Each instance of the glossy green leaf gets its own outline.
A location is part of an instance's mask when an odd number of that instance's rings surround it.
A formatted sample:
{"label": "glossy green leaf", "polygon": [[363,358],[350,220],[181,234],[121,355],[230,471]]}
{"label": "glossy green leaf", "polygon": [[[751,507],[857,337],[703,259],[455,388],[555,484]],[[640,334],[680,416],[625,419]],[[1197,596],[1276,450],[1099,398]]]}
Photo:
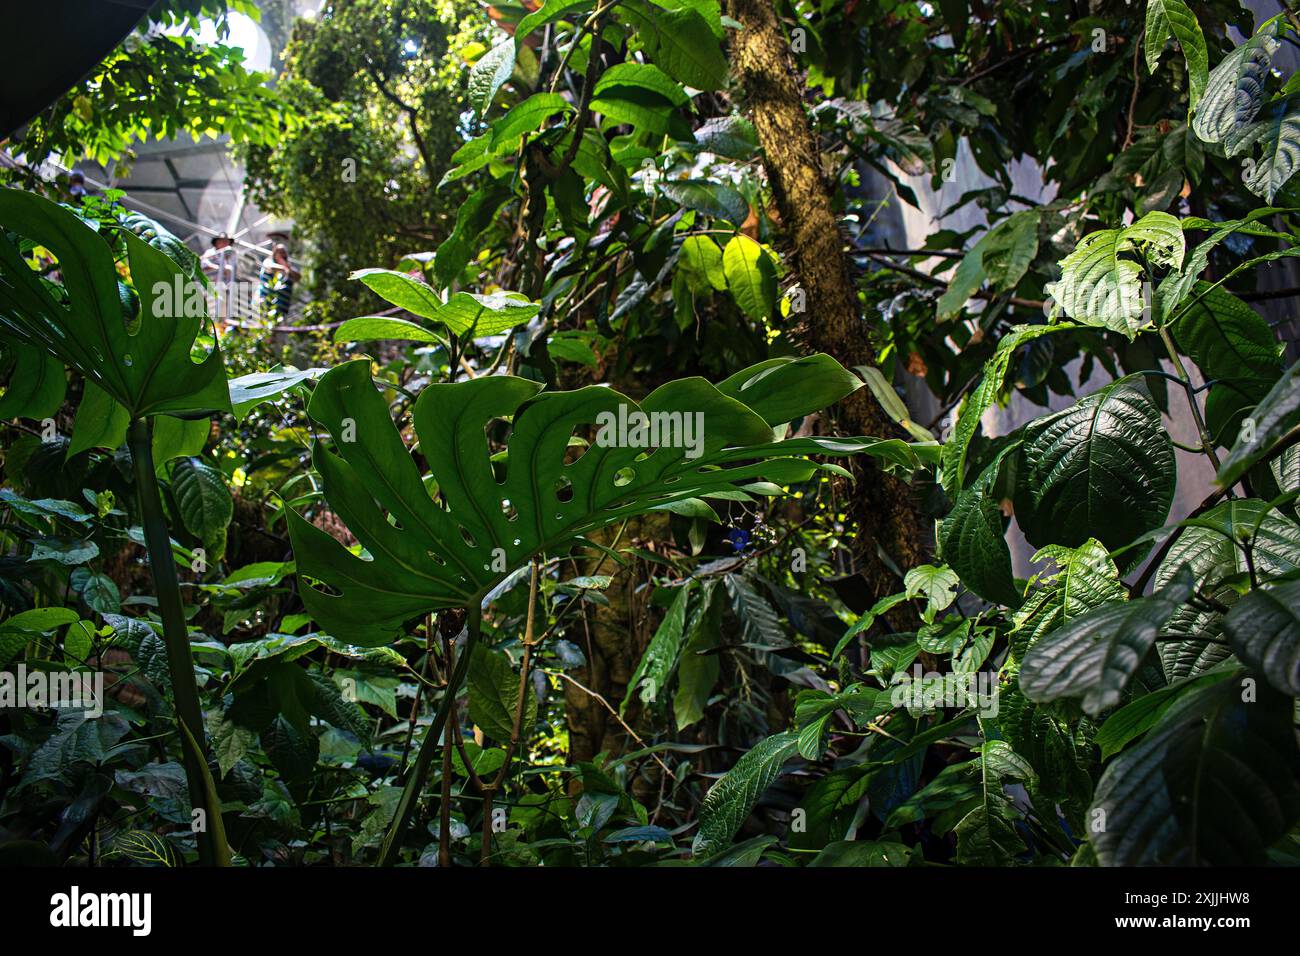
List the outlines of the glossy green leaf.
{"label": "glossy green leaf", "polygon": [[1062,411],[1037,419],[1025,427],[1016,479],[1015,500],[1016,519],[1027,540],[1038,546],[1052,543],[1075,547],[1093,536],[1111,549],[1125,544],[1162,523],[1172,502],[1175,482],[1174,451],[1143,378],[1139,375],[1116,380]]}
{"label": "glossy green leaf", "polygon": [[206,412],[230,409],[221,353],[216,347],[200,362],[193,361],[190,353],[205,317],[186,313],[186,274],[171,258],[129,233],[125,234],[131,277],[142,303],[139,318],[130,324],[124,319],[117,272],[109,245],[94,230],[73,213],[37,195],[12,189],[0,189],[0,225],[47,248],[56,257],[69,305],[58,303],[8,238],[0,237],[0,325],[10,335],[32,346],[50,350],[135,418],[165,412]]}
{"label": "glossy green leaf", "polygon": [[1195,583],[1189,571],[1183,571],[1167,586],[1150,597],[1108,603],[1090,611],[1042,637],[1028,649],[1019,673],[1020,686],[1027,699],[1048,702],[1064,697],[1081,698],[1084,711],[1094,716],[1115,707],[1167,620],[1188,601]]}
{"label": "glossy green leaf", "polygon": [[1263,588],[1253,589],[1232,607],[1224,617],[1223,628],[1237,657],[1251,668],[1260,672],[1279,690],[1294,697],[1300,695],[1300,581],[1287,581]]}
{"label": "glossy green leaf", "polygon": [[765,739],[746,752],[727,773],[710,788],[700,808],[700,826],[692,845],[693,855],[699,859],[706,859],[726,849],[752,810],[759,797],[776,778],[786,760],[796,753],[797,734],[783,733]]}
{"label": "glossy green leaf", "polygon": [[[816,467],[798,455],[858,453],[897,455],[909,450],[905,443],[816,439],[775,442],[769,418],[699,378],[664,385],[638,405],[609,388],[591,387],[572,392],[539,393],[539,384],[503,375],[429,386],[419,395],[412,412],[421,450],[444,504],[433,500],[393,423],[386,402],[370,382],[369,359],[342,365],[323,376],[313,394],[308,414],[331,434],[331,444],[317,443],[313,458],[323,481],[326,500],[367,550],[360,558],[295,513],[288,519],[308,611],[331,633],[354,644],[384,644],[408,618],[439,608],[472,606],[531,555],[566,544],[602,526],[669,503],[764,478],[781,483],[804,481]],[[687,457],[688,448],[661,446],[650,458],[632,432],[617,437],[619,416],[638,412],[705,416],[699,457]],[[483,426],[502,416],[514,418],[502,484],[494,474]],[[809,389],[801,408],[782,387],[765,402],[761,382],[754,386],[756,407],[791,417],[814,410],[823,391]],[[609,426],[611,444],[594,443],[576,462],[564,464],[564,452],[575,427]],[[812,375],[819,366],[791,364],[760,369],[778,381]],[[743,374],[724,384],[734,395],[747,396]],[[338,594],[314,588],[310,579],[319,579]],[[686,437],[680,416],[676,438]]]}
{"label": "glossy green leaf", "polygon": [[1258,700],[1245,701],[1240,680],[1227,680],[1199,689],[1179,700],[1141,741],[1129,747],[1113,760],[1098,783],[1092,810],[1090,839],[1102,866],[1167,865],[1244,865],[1264,863],[1266,849],[1289,830],[1300,816],[1300,756],[1291,724],[1292,700],[1262,689]]}

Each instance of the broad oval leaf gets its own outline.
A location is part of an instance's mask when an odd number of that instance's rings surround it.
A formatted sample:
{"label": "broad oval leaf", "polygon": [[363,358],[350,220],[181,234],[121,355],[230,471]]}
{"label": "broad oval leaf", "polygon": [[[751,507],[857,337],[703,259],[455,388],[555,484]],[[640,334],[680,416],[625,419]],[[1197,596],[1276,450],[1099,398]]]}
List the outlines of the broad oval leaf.
{"label": "broad oval leaf", "polygon": [[1084,237],[1073,252],[1060,262],[1061,280],[1046,285],[1046,290],[1061,306],[1066,315],[1080,322],[1121,332],[1131,340],[1150,319],[1141,291],[1142,267],[1134,256],[1143,254],[1151,264],[1180,268],[1185,251],[1185,241],[1179,220],[1166,212],[1152,211],[1126,228],[1101,230]]}
{"label": "broad oval leaf", "polygon": [[1277,689],[1292,696],[1300,696],[1300,581],[1288,581],[1269,587],[1254,589],[1234,605],[1224,618],[1223,627],[1237,657],[1250,667],[1263,673]]}
{"label": "broad oval leaf", "polygon": [[1262,688],[1259,699],[1245,703],[1239,680],[1226,680],[1197,690],[1178,701],[1146,736],[1114,759],[1099,781],[1089,818],[1105,824],[1092,830],[1091,839],[1100,863],[1107,866],[1168,865],[1243,865],[1264,863],[1267,848],[1284,835],[1300,816],[1300,756],[1291,724],[1292,700]]}
{"label": "broad oval leaf", "polygon": [[1172,502],[1175,482],[1174,450],[1141,375],[1117,380],[1062,411],[1033,421],[1025,429],[1016,483],[1015,508],[1017,521],[1027,540],[1038,546],[1052,543],[1075,547],[1094,536],[1111,550],[1162,524]]}

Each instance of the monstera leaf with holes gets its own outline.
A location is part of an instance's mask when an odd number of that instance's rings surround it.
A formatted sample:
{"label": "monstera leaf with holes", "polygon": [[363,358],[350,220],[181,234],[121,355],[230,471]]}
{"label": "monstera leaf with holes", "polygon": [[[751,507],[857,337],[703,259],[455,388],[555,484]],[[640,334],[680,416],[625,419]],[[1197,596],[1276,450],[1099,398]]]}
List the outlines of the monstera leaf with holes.
{"label": "monstera leaf with holes", "polygon": [[[177,262],[128,231],[123,231],[132,282],[138,296],[139,314],[129,320],[124,314],[124,301],[110,245],[88,224],[68,210],[33,193],[0,188],[0,229],[12,235],[0,235],[0,329],[17,341],[52,354],[83,375],[88,384],[87,402],[96,390],[116,402],[132,420],[161,413],[200,413],[229,409],[229,396],[220,352],[215,348],[198,363],[190,357],[204,317],[184,314],[173,291],[188,278]],[[49,251],[57,260],[62,287],[45,280],[27,264],[19,243],[24,239]],[[152,294],[159,287],[170,290],[164,295]]]}
{"label": "monstera leaf with holes", "polygon": [[[761,479],[786,484],[806,480],[818,467],[803,455],[869,453],[912,468],[932,451],[897,440],[781,439],[774,428],[841,399],[862,384],[827,355],[774,361],[749,368],[716,386],[698,378],[681,379],[658,389],[639,404],[607,387],[593,386],[570,392],[543,392],[539,383],[508,376],[491,376],[460,383],[430,385],[412,408],[420,455],[430,469],[426,481],[390,417],[388,405],[371,383],[368,358],[344,364],[322,377],[309,403],[309,415],[329,432],[332,442],[316,444],[313,461],[324,482],[324,498],[362,544],[364,555],[355,554],[300,516],[290,513],[290,529],[308,611],[331,633],[354,644],[373,646],[393,639],[405,621],[433,610],[456,607],[477,608],[487,593],[531,556],[565,545],[607,524],[680,501],[734,490]],[[609,447],[598,439],[574,462],[565,464],[565,451],[575,430],[639,412],[703,422],[699,447]],[[513,429],[499,474],[491,460],[484,427],[495,419],[512,419]]]}
{"label": "monstera leaf with holes", "polygon": [[[147,234],[138,220],[122,225],[132,289],[121,282],[111,246],[94,228],[71,211],[41,197],[17,190],[0,189],[0,334],[20,344],[27,354],[51,355],[80,373],[86,379],[71,450],[101,445],[116,448],[125,436],[130,449],[141,516],[167,648],[168,670],[177,713],[191,806],[207,808],[208,829],[197,835],[201,861],[206,864],[229,862],[220,811],[205,758],[205,737],[184,610],[154,465],[149,419],[163,413],[198,417],[231,407],[221,353],[215,348],[198,362],[191,357],[205,315],[187,309],[193,289],[184,267],[135,233]],[[60,285],[45,278],[29,265],[25,255],[38,246],[56,257]],[[41,400],[24,399],[25,412],[42,409]]]}

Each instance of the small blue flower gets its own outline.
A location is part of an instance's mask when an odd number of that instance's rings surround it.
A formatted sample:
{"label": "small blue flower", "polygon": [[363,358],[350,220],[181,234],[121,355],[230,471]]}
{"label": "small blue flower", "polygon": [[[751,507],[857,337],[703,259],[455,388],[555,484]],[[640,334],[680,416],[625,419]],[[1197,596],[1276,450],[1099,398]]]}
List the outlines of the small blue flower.
{"label": "small blue flower", "polygon": [[735,552],[739,553],[749,546],[750,542],[750,532],[739,528],[732,528],[724,538],[731,544]]}

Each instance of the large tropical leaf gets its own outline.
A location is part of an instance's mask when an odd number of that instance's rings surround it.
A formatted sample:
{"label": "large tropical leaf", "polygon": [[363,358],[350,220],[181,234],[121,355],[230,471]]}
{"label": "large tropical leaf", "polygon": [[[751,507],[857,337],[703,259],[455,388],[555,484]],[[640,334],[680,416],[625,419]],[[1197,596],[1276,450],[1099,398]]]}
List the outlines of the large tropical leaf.
{"label": "large tropical leaf", "polygon": [[1147,11],[1146,34],[1146,61],[1150,73],[1155,71],[1166,41],[1171,33],[1178,42],[1186,59],[1190,84],[1190,107],[1195,108],[1207,85],[1208,59],[1204,36],[1194,14],[1182,0],[1149,0]]}
{"label": "large tropical leaf", "polygon": [[177,263],[130,232],[124,232],[132,281],[139,297],[140,315],[126,319],[111,249],[101,236],[72,212],[32,193],[0,188],[0,226],[50,251],[57,259],[66,301],[26,263],[17,244],[8,236],[0,236],[0,327],[20,341],[52,353],[86,377],[88,382],[136,418],[163,412],[207,412],[231,408],[221,356],[216,347],[200,363],[192,360],[191,351],[205,317],[186,313],[185,303],[189,298],[186,273]]}
{"label": "large tropical leaf", "polygon": [[1234,605],[1224,618],[1223,628],[1237,657],[1252,668],[1262,672],[1275,687],[1292,696],[1300,696],[1300,581],[1289,581],[1270,587],[1253,590]]}
{"label": "large tropical leaf", "polygon": [[1091,817],[1095,825],[1091,841],[1102,865],[1238,865],[1263,863],[1266,848],[1283,836],[1300,816],[1300,756],[1291,724],[1292,700],[1260,687],[1259,700],[1246,700],[1241,680],[1226,680],[1198,690],[1179,700],[1141,741],[1122,752],[1105,771],[1097,787]]}
{"label": "large tropical leaf", "polygon": [[716,854],[728,846],[761,795],[778,775],[784,762],[797,753],[798,737],[794,732],[785,732],[765,739],[744,754],[737,762],[707,793],[700,810],[700,828],[693,842],[693,855],[702,859]]}
{"label": "large tropical leaf", "polygon": [[[1276,575],[1300,568],[1300,526],[1259,499],[1234,499],[1219,504],[1204,514],[1173,543],[1153,578],[1157,591],[1167,586],[1183,566],[1189,566],[1203,593],[1222,605],[1233,605],[1240,595],[1233,582],[1248,576],[1252,561],[1258,575]],[[1174,613],[1164,627],[1169,635],[1185,635],[1185,641],[1167,640],[1158,647],[1166,677],[1175,680],[1200,674],[1227,658],[1229,650],[1220,640],[1224,614],[1214,609],[1200,610],[1187,606]],[[1244,545],[1249,542],[1252,560],[1247,561]]]}
{"label": "large tropical leaf", "polygon": [[[830,404],[852,391],[856,381],[826,355],[806,359],[763,363],[716,386],[696,377],[663,385],[639,404],[604,386],[547,394],[538,383],[504,375],[427,387],[413,406],[414,427],[432,484],[427,486],[371,380],[369,359],[346,363],[323,376],[312,395],[308,414],[329,432],[332,442],[315,446],[314,461],[324,483],[324,497],[366,550],[359,556],[295,513],[290,515],[290,529],[308,610],[331,633],[358,645],[385,643],[407,619],[438,608],[475,606],[509,572],[540,551],[565,545],[598,528],[639,513],[758,480],[791,483],[805,480],[818,468],[803,455],[867,452],[907,465],[920,463],[915,448],[899,440],[775,439],[774,426]],[[622,413],[676,413],[678,423],[702,416],[702,440],[696,448],[615,445],[597,440],[575,462],[565,464],[565,452],[574,431],[618,419]],[[502,480],[494,472],[484,428],[491,420],[504,418],[513,420]]]}
{"label": "large tropical leaf", "polygon": [[1267,26],[1224,57],[1209,75],[1204,95],[1195,109],[1192,126],[1196,136],[1205,142],[1230,142],[1238,130],[1247,127],[1256,117],[1264,100],[1265,92],[1264,85],[1274,53],[1279,45],[1272,26]]}
{"label": "large tropical leaf", "polygon": [[1154,595],[1134,600],[1108,603],[1090,611],[1045,636],[1030,647],[1021,666],[1019,677],[1021,690],[1030,700],[1049,701],[1064,697],[1082,698],[1083,710],[1095,716],[1119,703],[1122,694],[1153,644],[1162,626],[1190,597],[1194,584],[1190,572],[1184,571],[1167,587]]}
{"label": "large tropical leaf", "polygon": [[1226,488],[1234,483],[1258,461],[1267,456],[1274,445],[1288,432],[1300,422],[1300,361],[1288,369],[1258,404],[1250,416],[1250,427],[1242,429],[1218,473],[1217,482]]}
{"label": "large tropical leaf", "polygon": [[1094,536],[1109,548],[1121,546],[1162,523],[1171,505],[1176,480],[1173,447],[1162,425],[1160,415],[1140,374],[1120,379],[1087,396],[1070,408],[1035,420],[1026,426],[1021,449],[1021,464],[1016,477],[1015,507],[1017,520],[1027,539],[1037,546],[1054,543],[1074,547]]}
{"label": "large tropical leaf", "polygon": [[1004,537],[1004,519],[994,491],[1002,461],[1000,457],[988,465],[975,482],[958,494],[953,509],[939,527],[938,537],[942,559],[958,573],[962,581],[968,588],[987,600],[1014,606],[1020,604],[1020,595],[1013,577],[1010,553]]}
{"label": "large tropical leaf", "polygon": [[1047,284],[1046,291],[1058,302],[1066,315],[1080,322],[1117,331],[1132,339],[1150,319],[1143,299],[1141,285],[1143,268],[1135,256],[1142,255],[1153,266],[1180,268],[1185,251],[1185,242],[1179,220],[1167,213],[1153,210],[1126,228],[1100,230],[1085,237],[1071,254],[1061,261],[1062,276],[1058,282]]}

